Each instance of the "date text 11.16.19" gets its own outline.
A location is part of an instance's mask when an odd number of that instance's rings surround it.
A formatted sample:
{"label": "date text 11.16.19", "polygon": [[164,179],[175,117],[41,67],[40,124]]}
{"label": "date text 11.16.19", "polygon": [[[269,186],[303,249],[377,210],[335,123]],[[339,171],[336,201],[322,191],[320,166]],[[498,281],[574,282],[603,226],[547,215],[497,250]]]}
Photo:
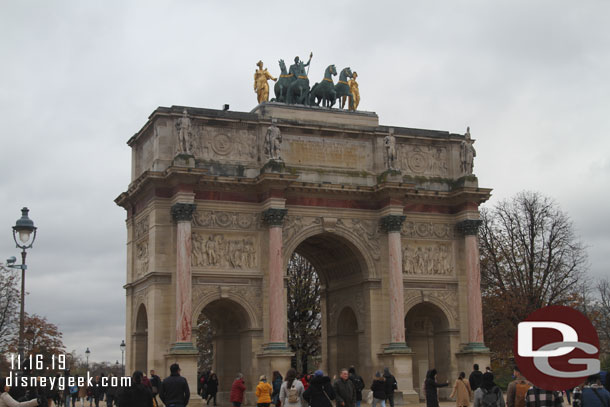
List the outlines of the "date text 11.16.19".
{"label": "date text 11.16.19", "polygon": [[66,354],[51,355],[50,361],[50,365],[45,366],[44,355],[38,354],[30,355],[22,360],[19,355],[16,356],[13,354],[10,359],[11,370],[21,370],[24,368],[29,368],[29,370],[66,370]]}

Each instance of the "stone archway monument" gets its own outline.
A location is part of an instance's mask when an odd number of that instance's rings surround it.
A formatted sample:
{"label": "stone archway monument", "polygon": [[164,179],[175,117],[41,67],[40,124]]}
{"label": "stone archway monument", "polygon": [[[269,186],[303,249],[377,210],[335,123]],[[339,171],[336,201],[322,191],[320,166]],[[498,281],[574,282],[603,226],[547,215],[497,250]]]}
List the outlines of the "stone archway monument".
{"label": "stone archway monument", "polygon": [[244,373],[249,391],[253,391],[258,375],[288,370],[292,353],[287,343],[287,301],[285,284],[287,261],[295,251],[314,264],[321,281],[322,352],[319,366],[332,376],[344,365],[353,364],[364,378],[387,366],[397,378],[404,402],[418,402],[422,371],[438,363],[440,379],[454,378],[460,370],[469,371],[474,363],[488,365],[490,353],[483,343],[478,246],[479,205],[488,199],[491,191],[480,187],[472,172],[474,152],[470,135],[380,125],[377,114],[271,103],[262,103],[249,113],[174,106],[157,108],[128,144],[132,149],[132,175],[128,189],[115,200],[127,211],[126,339],[128,372],[142,365],[167,375],[170,363],[179,362],[183,373],[194,388],[197,372],[196,325],[202,313],[214,324],[214,369],[221,373],[220,396],[229,391],[228,385],[236,372]]}

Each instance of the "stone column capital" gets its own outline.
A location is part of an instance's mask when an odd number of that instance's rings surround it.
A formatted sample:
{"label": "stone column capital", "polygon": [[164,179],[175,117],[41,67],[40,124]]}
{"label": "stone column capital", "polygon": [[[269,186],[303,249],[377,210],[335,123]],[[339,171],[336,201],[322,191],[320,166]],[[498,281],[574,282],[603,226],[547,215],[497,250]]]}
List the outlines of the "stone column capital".
{"label": "stone column capital", "polygon": [[388,215],[381,218],[381,225],[383,229],[387,232],[400,232],[403,223],[406,218],[406,215]]}
{"label": "stone column capital", "polygon": [[457,229],[461,233],[465,236],[472,235],[478,235],[479,228],[483,221],[480,220],[472,219],[468,219],[460,222],[456,225]]}
{"label": "stone column capital", "polygon": [[287,209],[270,208],[262,212],[262,218],[263,222],[269,226],[283,226],[284,218],[287,212]]}
{"label": "stone column capital", "polygon": [[186,203],[175,203],[171,208],[171,213],[172,217],[176,222],[183,221],[192,221],[192,216],[196,208],[196,204]]}

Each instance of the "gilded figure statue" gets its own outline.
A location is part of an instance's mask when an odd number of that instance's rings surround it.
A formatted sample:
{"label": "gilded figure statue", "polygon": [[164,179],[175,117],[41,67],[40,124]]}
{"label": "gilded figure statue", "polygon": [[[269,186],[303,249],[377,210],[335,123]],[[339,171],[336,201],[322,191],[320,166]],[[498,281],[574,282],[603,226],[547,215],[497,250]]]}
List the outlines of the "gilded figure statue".
{"label": "gilded figure statue", "polygon": [[359,88],[358,84],[356,80],[358,76],[357,72],[355,70],[352,77],[348,82],[350,91],[352,95],[349,102],[349,110],[353,111],[357,110],[360,100]]}
{"label": "gilded figure statue", "polygon": [[257,94],[257,99],[259,104],[268,101],[269,97],[269,87],[267,81],[270,80],[277,81],[277,78],[275,78],[268,72],[266,68],[263,68],[263,62],[259,60],[257,64],[258,68],[254,75],[254,90]]}

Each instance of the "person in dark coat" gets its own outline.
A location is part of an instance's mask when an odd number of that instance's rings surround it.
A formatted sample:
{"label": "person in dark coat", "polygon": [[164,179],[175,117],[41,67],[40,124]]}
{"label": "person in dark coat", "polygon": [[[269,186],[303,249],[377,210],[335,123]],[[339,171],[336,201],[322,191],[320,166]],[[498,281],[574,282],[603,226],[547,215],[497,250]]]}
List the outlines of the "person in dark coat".
{"label": "person in dark coat", "polygon": [[348,371],[349,373],[349,378],[354,385],[356,392],[356,407],[360,407],[362,399],[362,391],[365,387],[363,378],[357,374],[354,366],[351,366]]}
{"label": "person in dark coat", "polygon": [[385,389],[385,378],[379,373],[381,372],[376,372],[375,376],[370,389],[373,393],[373,398],[372,407],[376,407],[377,404],[380,404],[381,407],[385,407],[386,394]]}
{"label": "person in dark coat", "polygon": [[332,402],[330,401],[335,399],[335,393],[329,377],[324,375],[321,370],[316,370],[307,390],[303,394],[303,398],[308,402],[310,407],[332,407]]}
{"label": "person in dark coat", "polygon": [[132,382],[130,387],[120,389],[118,393],[118,407],[153,407],[152,397],[152,393],[149,388],[142,383],[143,375],[142,371],[134,371],[132,378]]}
{"label": "person in dark coat", "polygon": [[470,375],[469,377],[469,381],[471,389],[474,393],[474,391],[481,386],[483,373],[479,370],[479,366],[478,364],[474,364],[473,366],[473,370]]}
{"label": "person in dark coat", "polygon": [[273,389],[272,398],[272,402],[275,406],[276,407],[280,407],[280,403],[279,398],[280,390],[283,382],[283,378],[279,371],[274,371],[273,374],[272,383]]}
{"label": "person in dark coat", "polygon": [[213,405],[217,407],[217,400],[216,400],[218,389],[218,379],[216,373],[211,373],[207,381],[207,404],[208,406],[213,397],[214,402]]}
{"label": "person in dark coat", "polygon": [[112,407],[113,405],[117,400],[117,395],[118,391],[117,387],[112,385],[112,380],[114,376],[111,372],[108,376],[108,385],[105,390],[106,390],[106,406],[108,407]]}
{"label": "person in dark coat", "polygon": [[391,407],[394,407],[394,391],[398,388],[396,379],[390,372],[388,367],[385,367],[384,370],[385,386],[386,398],[389,402]]}
{"label": "person in dark coat", "polygon": [[355,407],[356,399],[356,392],[355,387],[353,383],[349,378],[349,374],[347,369],[343,368],[340,372],[340,377],[334,382],[333,387],[335,392],[336,402],[337,407]]}
{"label": "person in dark coat", "polygon": [[190,392],[187,380],[180,375],[180,368],[178,364],[172,364],[170,367],[170,376],[164,379],[160,388],[159,395],[163,403],[167,406],[171,404],[175,407],[184,407],[187,405],[190,398]]}
{"label": "person in dark coat", "polygon": [[441,387],[445,387],[449,385],[449,383],[440,384],[436,382],[437,369],[432,369],[427,372],[424,387],[425,385],[426,405],[428,407],[439,407],[438,394],[437,389]]}
{"label": "person in dark coat", "polygon": [[159,389],[161,385],[161,380],[159,376],[155,374],[155,370],[150,370],[150,378],[149,378],[151,386],[152,393],[155,405],[158,405],[156,398],[159,392]]}

